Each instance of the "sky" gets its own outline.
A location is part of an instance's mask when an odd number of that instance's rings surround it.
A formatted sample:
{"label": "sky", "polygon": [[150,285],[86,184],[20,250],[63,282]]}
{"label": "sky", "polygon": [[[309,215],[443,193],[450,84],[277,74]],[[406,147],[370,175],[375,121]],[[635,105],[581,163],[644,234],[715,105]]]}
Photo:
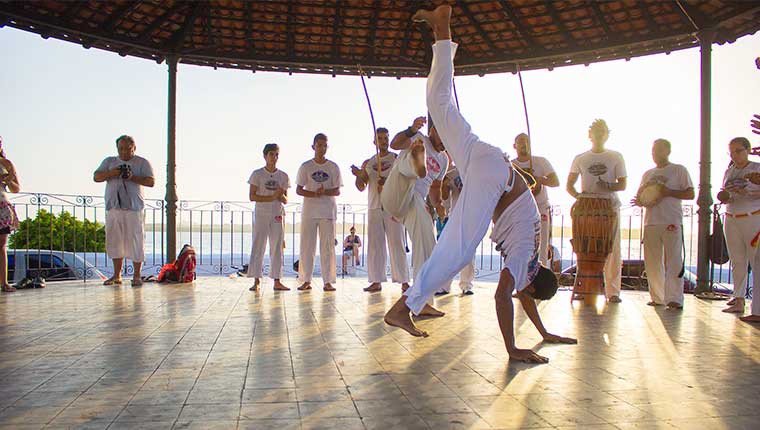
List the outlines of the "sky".
{"label": "sky", "polygon": [[[5,27],[0,30],[0,107],[0,131],[8,158],[17,166],[23,191],[44,193],[102,195],[104,187],[92,181],[92,173],[106,156],[116,155],[115,138],[123,133],[135,137],[138,154],[148,159],[155,169],[156,187],[145,192],[149,198],[161,199],[165,192],[166,174],[167,64],[118,55]],[[281,146],[279,167],[294,181],[299,165],[312,157],[311,140],[320,131],[329,137],[328,158],[340,165],[345,184],[338,202],[360,204],[368,198],[356,190],[349,168],[374,154],[372,125],[360,77],[240,71],[180,65],[178,72],[177,123],[177,189],[180,200],[247,201],[249,174],[264,164],[262,149],[265,143],[276,142]],[[696,188],[698,182],[700,112],[699,49],[693,49],[660,55],[523,73],[534,154],[548,158],[560,177],[560,188],[549,191],[552,204],[568,205],[573,201],[563,189],[573,157],[591,148],[586,132],[593,119],[604,118],[612,131],[606,147],[623,153],[628,171],[628,189],[619,195],[625,203],[634,195],[643,173],[653,166],[650,150],[655,138],[666,138],[674,145],[670,161],[687,166]],[[760,110],[760,73],[753,60],[760,55],[760,33],[713,49],[712,126],[712,178],[714,195],[728,161],[727,144],[732,137],[747,136],[756,147],[760,140],[750,132],[749,119]],[[526,129],[518,76],[507,74],[455,77],[461,111],[481,139],[513,155],[513,138]],[[416,116],[425,115],[425,78],[373,78],[366,81],[377,125],[387,127],[393,134],[406,128]],[[291,201],[299,200],[292,189]]]}

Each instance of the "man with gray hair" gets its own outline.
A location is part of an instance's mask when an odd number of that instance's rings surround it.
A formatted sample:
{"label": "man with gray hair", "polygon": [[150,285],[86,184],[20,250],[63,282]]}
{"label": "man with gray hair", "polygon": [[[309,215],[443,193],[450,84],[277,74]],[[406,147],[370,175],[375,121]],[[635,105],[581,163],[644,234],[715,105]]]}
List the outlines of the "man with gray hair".
{"label": "man with gray hair", "polygon": [[136,146],[133,137],[126,135],[122,135],[116,139],[118,155],[105,158],[94,173],[94,182],[106,182],[105,198],[106,212],[106,251],[113,261],[114,274],[103,285],[120,285],[122,281],[121,275],[124,258],[131,259],[134,267],[132,287],[142,286],[141,273],[142,263],[145,259],[144,250],[144,199],[142,187],[153,187],[155,182],[152,167],[146,159],[135,155]]}

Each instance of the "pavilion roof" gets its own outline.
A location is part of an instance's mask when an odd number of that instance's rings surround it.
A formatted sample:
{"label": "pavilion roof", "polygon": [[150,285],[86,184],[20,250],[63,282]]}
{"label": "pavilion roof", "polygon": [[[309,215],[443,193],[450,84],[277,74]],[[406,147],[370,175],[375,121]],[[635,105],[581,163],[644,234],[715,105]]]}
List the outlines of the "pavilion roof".
{"label": "pavilion roof", "polygon": [[[357,74],[359,65],[367,74],[402,77],[426,75],[430,64],[432,34],[425,26],[411,22],[410,17],[420,7],[431,7],[444,1],[377,0],[280,0],[258,1],[223,0],[201,1],[152,0],[140,1],[0,1],[0,24],[79,44],[87,48],[96,48],[161,62],[169,55],[178,55],[181,63],[217,67],[300,73]],[[632,0],[610,1],[564,0],[551,1],[533,0],[481,1],[445,1],[453,5],[452,36],[460,45],[456,61],[457,74],[484,74],[508,71],[559,67],[666,52],[697,46],[696,31],[715,30],[715,43],[731,42],[760,30],[760,1],[686,0]]]}

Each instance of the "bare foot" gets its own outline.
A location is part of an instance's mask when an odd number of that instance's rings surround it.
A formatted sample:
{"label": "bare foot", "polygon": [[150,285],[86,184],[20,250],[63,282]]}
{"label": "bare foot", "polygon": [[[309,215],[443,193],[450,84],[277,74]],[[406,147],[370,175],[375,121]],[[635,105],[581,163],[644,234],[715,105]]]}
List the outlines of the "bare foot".
{"label": "bare foot", "polygon": [[440,40],[451,39],[450,28],[451,6],[445,5],[441,5],[432,11],[422,10],[418,10],[412,17],[413,21],[418,22],[425,22],[432,28],[436,40]]}
{"label": "bare foot", "polygon": [[622,299],[618,296],[617,295],[609,297],[608,302],[613,303],[621,303],[622,301]]}
{"label": "bare foot", "polygon": [[416,327],[410,316],[410,310],[405,303],[406,297],[402,296],[385,315],[384,322],[389,325],[400,328],[404,330],[413,336],[418,337],[427,337],[428,333]]}
{"label": "bare foot", "polygon": [[134,287],[141,287],[143,284],[143,282],[141,278],[136,278],[131,281],[131,286]]}
{"label": "bare foot", "polygon": [[408,283],[403,283],[401,287],[402,291],[403,292],[407,291],[410,287]]}
{"label": "bare foot", "polygon": [[743,313],[744,311],[744,300],[736,300],[736,302],[732,305],[722,310],[722,312],[729,313]]}
{"label": "bare foot", "polygon": [[428,304],[427,303],[420,313],[419,316],[440,317],[444,316],[445,314],[446,313],[436,309]]}
{"label": "bare foot", "polygon": [[290,291],[290,288],[289,288],[283,284],[278,280],[275,280],[274,283],[274,287],[273,287],[275,291]]}
{"label": "bare foot", "polygon": [[727,306],[730,306],[736,304],[737,297],[734,297],[727,301]]}
{"label": "bare foot", "polygon": [[12,292],[17,291],[17,289],[9,284],[6,284],[2,286],[2,291],[5,292]]}
{"label": "bare foot", "polygon": [[749,316],[740,317],[739,319],[744,322],[753,323],[760,323],[760,315],[747,315]]}
{"label": "bare foot", "polygon": [[258,278],[256,278],[253,285],[249,288],[249,291],[257,291],[258,288],[260,284],[260,279]]}
{"label": "bare foot", "polygon": [[683,305],[679,303],[675,302],[670,302],[667,304],[667,308],[671,310],[681,310],[683,309]]}
{"label": "bare foot", "polygon": [[419,178],[423,178],[427,176],[426,163],[426,157],[424,143],[420,140],[416,140],[410,147],[412,160],[412,164],[415,171]]}
{"label": "bare foot", "polygon": [[310,282],[306,282],[301,285],[301,286],[297,288],[300,291],[304,291],[311,290],[312,288],[310,284]]}
{"label": "bare foot", "polygon": [[370,284],[369,286],[363,289],[363,291],[368,292],[377,292],[382,290],[382,286],[381,283],[377,282]]}
{"label": "bare foot", "polygon": [[654,301],[650,301],[646,304],[649,306],[658,306],[661,304],[659,304]]}
{"label": "bare foot", "polygon": [[323,287],[323,291],[331,292],[337,290],[329,283],[325,283]]}

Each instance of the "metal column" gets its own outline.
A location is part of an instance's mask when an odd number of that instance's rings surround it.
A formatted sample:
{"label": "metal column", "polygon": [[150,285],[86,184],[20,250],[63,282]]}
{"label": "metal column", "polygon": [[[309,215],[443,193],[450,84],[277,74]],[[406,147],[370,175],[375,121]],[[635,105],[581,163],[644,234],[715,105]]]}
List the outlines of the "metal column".
{"label": "metal column", "polygon": [[175,55],[170,55],[166,58],[169,72],[168,81],[168,107],[167,130],[167,167],[165,203],[166,205],[166,238],[167,242],[165,262],[173,261],[177,256],[176,243],[177,234],[176,227],[176,217],[177,203],[176,180],[175,176],[176,172],[176,81],[178,57]]}

